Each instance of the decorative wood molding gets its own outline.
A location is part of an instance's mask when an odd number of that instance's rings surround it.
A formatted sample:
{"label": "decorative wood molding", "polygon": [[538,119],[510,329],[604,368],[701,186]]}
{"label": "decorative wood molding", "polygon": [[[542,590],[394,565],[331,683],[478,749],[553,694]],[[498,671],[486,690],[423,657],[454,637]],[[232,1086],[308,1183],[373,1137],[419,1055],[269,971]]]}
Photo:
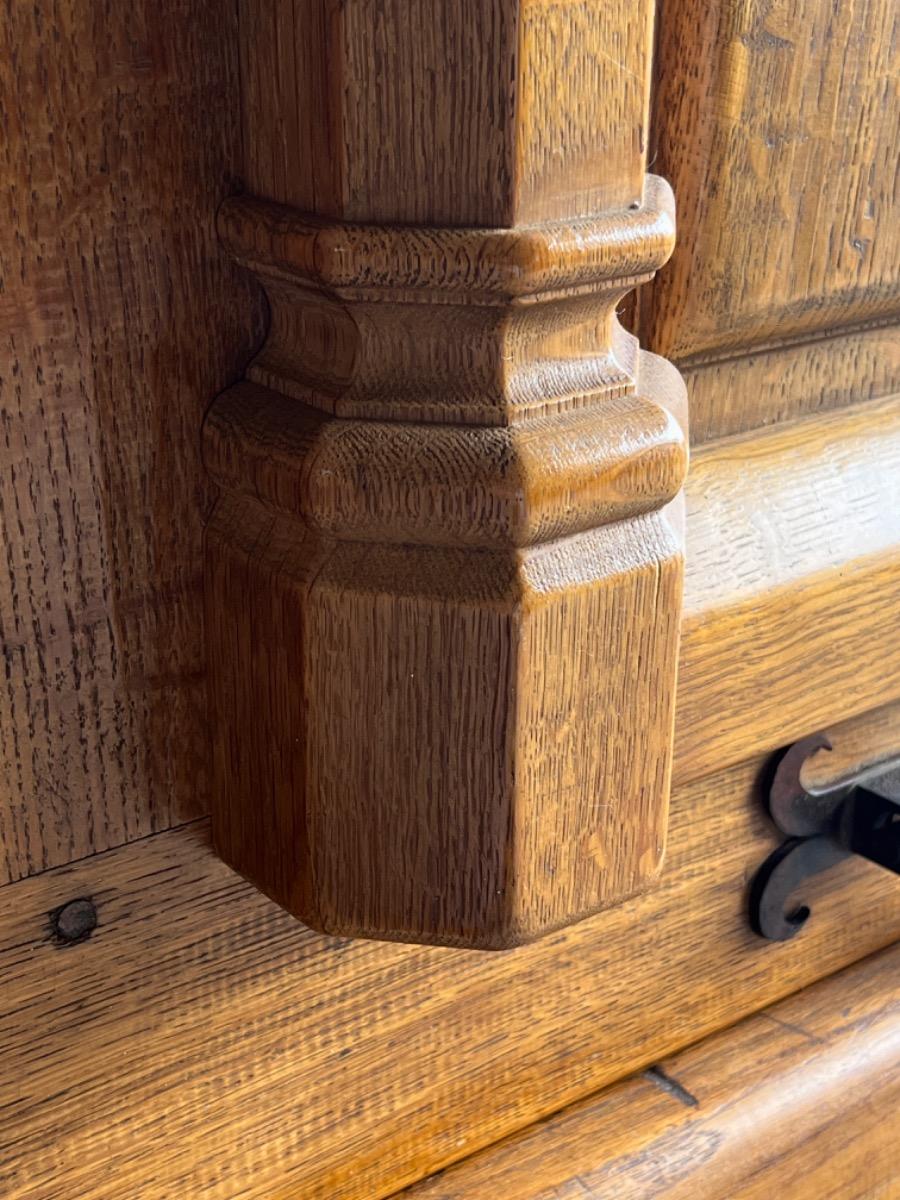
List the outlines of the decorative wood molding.
{"label": "decorative wood molding", "polygon": [[[324,38],[307,57],[346,79],[349,28],[373,39],[343,92],[327,91],[342,119],[322,109],[309,171],[333,158],[337,178],[366,159],[367,138],[385,142],[366,224],[359,196],[332,189],[315,214],[298,210],[305,183],[278,188],[260,164],[259,139],[283,151],[284,92],[253,94],[248,117],[249,183],[271,188],[276,200],[235,197],[219,212],[221,238],[264,284],[272,312],[269,335],[242,382],[215,401],[203,432],[206,463],[223,490],[207,534],[207,616],[215,739],[214,830],[222,856],[309,925],[328,932],[489,948],[512,946],[645,888],[659,868],[665,844],[682,577],[681,530],[672,506],[686,472],[683,387],[675,369],[639,349],[615,318],[617,303],[665,262],[674,244],[674,206],[669,186],[649,175],[634,194],[635,167],[642,173],[650,8],[620,5],[604,12],[570,1],[414,5],[391,27],[394,8],[354,0],[334,10],[326,37],[307,9],[293,20],[291,45]],[[349,99],[383,54],[376,77],[399,80],[445,50],[434,39],[434,20],[471,37],[476,63],[440,59],[442,103],[466,110],[506,147],[514,173],[487,174],[503,195],[480,193],[483,173],[462,174],[468,148],[441,124],[422,126],[423,102],[388,117]],[[621,111],[631,149],[574,166],[584,148],[576,129],[551,132],[562,119],[592,122],[572,101],[595,105],[601,129],[621,88],[631,98]],[[430,159],[412,173],[407,153],[414,132],[432,154],[456,152],[456,213]],[[633,65],[617,65],[597,91],[597,66],[617,45],[613,11],[636,48]],[[532,175],[534,146],[545,133],[561,163]],[[509,29],[487,18],[501,11],[520,33],[506,72]],[[460,217],[459,225],[395,222],[436,214]],[[581,211],[601,193],[616,198],[608,211]],[[281,5],[249,0],[245,8],[259,18]],[[493,92],[473,92],[481,68]],[[595,171],[603,189],[581,186]],[[494,110],[513,114],[497,127]]]}

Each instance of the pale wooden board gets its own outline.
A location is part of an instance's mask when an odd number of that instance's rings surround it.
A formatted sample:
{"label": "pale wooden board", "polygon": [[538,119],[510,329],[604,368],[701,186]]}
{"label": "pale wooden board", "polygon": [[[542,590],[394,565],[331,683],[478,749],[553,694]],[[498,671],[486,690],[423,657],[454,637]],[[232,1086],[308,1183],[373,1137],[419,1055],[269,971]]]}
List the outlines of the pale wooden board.
{"label": "pale wooden board", "polygon": [[813,986],[659,1064],[658,1073],[630,1078],[402,1194],[412,1200],[653,1200],[765,1200],[778,1195],[794,1200],[887,1200],[900,1194],[895,1121],[900,1098],[900,944]]}
{"label": "pale wooden board", "polygon": [[[309,932],[232,874],[208,849],[205,824],[191,826],[0,889],[0,1112],[0,1192],[6,1200],[194,1200],[376,1200],[900,937],[900,892],[893,877],[866,863],[846,863],[811,886],[812,923],[792,945],[765,944],[749,931],[745,915],[745,885],[777,839],[750,789],[759,764],[753,763],[675,792],[668,860],[657,891],[527,947],[500,955],[322,938]],[[101,924],[88,942],[60,949],[48,942],[46,913],[68,899],[93,895]]]}
{"label": "pale wooden board", "polygon": [[695,455],[688,482],[687,551],[684,618],[676,711],[675,779],[691,778],[760,749],[775,749],[835,720],[844,720],[897,698],[900,693],[900,640],[895,636],[900,603],[900,398],[894,397],[712,444]]}

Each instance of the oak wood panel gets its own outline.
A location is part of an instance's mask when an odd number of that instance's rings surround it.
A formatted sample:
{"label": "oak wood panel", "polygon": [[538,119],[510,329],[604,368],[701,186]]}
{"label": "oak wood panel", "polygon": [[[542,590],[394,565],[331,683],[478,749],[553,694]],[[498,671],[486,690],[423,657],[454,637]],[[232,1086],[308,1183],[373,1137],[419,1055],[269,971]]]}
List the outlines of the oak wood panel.
{"label": "oak wood panel", "polygon": [[900,1194],[900,1175],[891,1121],[900,1103],[900,946],[893,946],[664,1061],[652,1071],[623,1082],[403,1193],[410,1200],[643,1200],[764,1200],[776,1194],[796,1200],[890,1200]]}
{"label": "oak wood panel", "polygon": [[[0,1107],[0,1188],[6,1200],[159,1200],[188,1195],[213,1200],[376,1200],[895,940],[900,934],[900,891],[893,876],[861,861],[847,862],[809,886],[813,918],[796,943],[766,944],[750,932],[745,915],[747,880],[778,840],[754,793],[758,760],[674,792],[667,866],[655,891],[527,947],[497,955],[327,938],[309,932],[231,872],[209,849],[205,825],[190,826],[0,889]],[[48,935],[47,912],[76,897],[92,896],[100,922],[88,941],[59,948]]]}
{"label": "oak wood panel", "polygon": [[653,6],[617,0],[599,6],[587,0],[308,0],[240,0],[245,182],[250,191],[305,211],[351,220],[412,222],[416,224],[499,226],[627,208],[641,199],[646,155]]}
{"label": "oak wood panel", "polygon": [[817,0],[683,0],[661,4],[655,77],[653,169],[671,180],[679,200],[679,245],[671,265],[641,304],[643,337],[649,348],[681,363],[773,344],[843,326],[897,318],[900,312],[896,147],[900,138],[900,105],[897,101],[897,7],[889,0],[871,0],[837,6]]}
{"label": "oak wood panel", "polygon": [[616,306],[624,294],[645,281],[668,259],[674,240],[674,197],[664,180],[648,176],[643,204],[631,210],[505,230],[330,223],[266,201],[243,197],[224,203],[218,223],[229,248],[261,277],[269,299],[272,318],[265,343],[247,369],[247,378],[316,408],[346,418],[503,426],[578,409],[593,409],[599,436],[607,401],[634,392],[638,384],[637,342],[615,320]]}
{"label": "oak wood panel", "polygon": [[599,6],[591,0],[507,0],[507,6],[519,5],[519,32],[516,92],[519,115],[512,197],[512,220],[521,223],[637,207],[643,194],[648,137],[650,80],[655,6],[626,0],[610,0]]}
{"label": "oak wood panel", "polygon": [[900,393],[900,332],[895,325],[845,332],[763,350],[753,350],[693,367],[683,373],[689,396],[691,442],[696,446],[719,438],[890,395]]}
{"label": "oak wood panel", "polygon": [[665,843],[675,658],[658,650],[677,646],[681,576],[677,542],[666,520],[654,513],[542,546],[510,552],[324,541],[246,501],[221,502],[208,532],[207,614],[218,786],[214,800],[216,845],[230,862],[312,927],[336,933],[499,949],[538,936],[649,886],[658,871]]}
{"label": "oak wood panel", "polygon": [[675,777],[682,782],[740,759],[747,752],[772,749],[836,719],[863,712],[897,696],[900,671],[896,641],[890,634],[900,603],[897,580],[900,549],[897,503],[900,402],[889,399],[724,442],[696,454],[687,489],[692,553],[688,556],[680,676],[676,712]]}
{"label": "oak wood panel", "polygon": [[0,87],[4,116],[0,242],[0,494],[4,547],[0,573],[0,643],[5,667],[0,693],[0,883],[195,817],[206,809],[207,764],[200,588],[202,518],[213,496],[200,462],[198,430],[211,395],[233,378],[251,350],[261,311],[256,286],[218,249],[213,222],[215,207],[230,188],[237,143],[234,14],[209,0],[178,6],[162,21],[156,4],[46,3],[6,5],[0,38]]}
{"label": "oak wood panel", "polygon": [[777,747],[836,719],[844,719],[897,698],[900,688],[900,646],[894,634],[900,603],[900,398],[895,397],[713,444],[694,455],[687,491],[688,552],[676,722],[676,779],[692,777],[760,749]]}
{"label": "oak wood panel", "polygon": [[[662,508],[678,494],[685,476],[687,453],[684,435],[674,412],[641,394],[607,400],[602,428],[592,413],[511,426],[455,426],[389,421],[330,420],[301,403],[285,406],[281,395],[246,381],[227,390],[211,411],[204,427],[204,463],[222,489],[258,499],[270,511],[295,515],[317,534],[338,540],[494,549],[532,546]],[[682,389],[674,387],[669,402],[677,409]]]}

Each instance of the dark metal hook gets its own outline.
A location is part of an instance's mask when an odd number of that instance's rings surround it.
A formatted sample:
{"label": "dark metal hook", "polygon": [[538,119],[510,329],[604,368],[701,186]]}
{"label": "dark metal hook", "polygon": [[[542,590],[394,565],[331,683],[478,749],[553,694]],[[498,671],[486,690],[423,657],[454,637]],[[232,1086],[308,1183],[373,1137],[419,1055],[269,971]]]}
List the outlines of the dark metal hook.
{"label": "dark metal hook", "polygon": [[788,906],[792,895],[807,879],[826,870],[851,854],[858,854],[900,875],[900,771],[896,760],[877,766],[834,788],[810,793],[800,779],[803,764],[821,749],[832,749],[827,735],[818,732],[790,746],[777,765],[767,799],[770,816],[782,832],[791,836],[761,865],[751,885],[749,901],[750,923],[755,932],[770,940],[783,941],[792,938],[802,929],[811,913],[807,905]]}
{"label": "dark metal hook", "polygon": [[826,836],[815,836],[810,838],[796,837],[788,840],[772,853],[759,869],[751,885],[750,904],[750,922],[755,932],[770,940],[783,941],[792,938],[802,929],[810,915],[810,909],[804,904],[788,909],[788,901],[800,885],[812,876],[826,870],[850,854]]}

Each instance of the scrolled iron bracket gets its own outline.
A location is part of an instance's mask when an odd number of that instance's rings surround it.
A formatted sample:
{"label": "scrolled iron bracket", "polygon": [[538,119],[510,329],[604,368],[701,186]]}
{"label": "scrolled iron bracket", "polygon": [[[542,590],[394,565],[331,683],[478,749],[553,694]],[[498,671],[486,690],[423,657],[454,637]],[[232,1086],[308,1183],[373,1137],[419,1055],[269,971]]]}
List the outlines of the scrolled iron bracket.
{"label": "scrolled iron bracket", "polygon": [[811,911],[805,904],[790,904],[791,897],[809,877],[821,873],[854,853],[900,875],[900,757],[881,763],[851,780],[829,789],[806,790],[801,778],[802,768],[809,758],[832,745],[824,733],[816,733],[795,743],[783,755],[776,768],[768,796],[768,814],[788,839],[765,860],[751,884],[749,907],[750,924],[756,933],[770,940],[783,941],[792,938],[805,926]]}

